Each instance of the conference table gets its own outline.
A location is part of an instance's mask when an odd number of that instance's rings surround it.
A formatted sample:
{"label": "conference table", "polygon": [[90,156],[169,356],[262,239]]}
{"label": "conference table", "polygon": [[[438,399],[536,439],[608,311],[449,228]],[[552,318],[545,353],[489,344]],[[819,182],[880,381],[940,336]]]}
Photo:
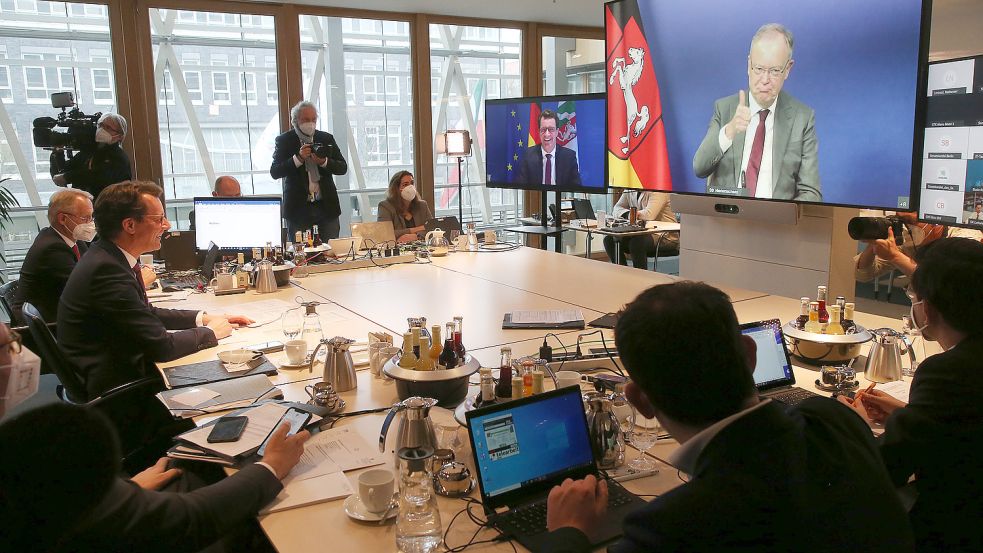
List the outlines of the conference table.
{"label": "conference table", "polygon": [[[324,337],[341,336],[365,343],[369,332],[390,333],[399,347],[409,317],[427,316],[428,324],[441,324],[463,315],[464,344],[482,366],[498,366],[500,347],[509,344],[515,357],[537,354],[548,331],[555,334],[549,341],[554,350],[575,347],[580,330],[504,330],[501,323],[505,312],[520,309],[580,309],[587,321],[618,310],[649,286],[680,280],[672,276],[522,246],[510,251],[457,252],[412,263],[320,273],[290,280],[290,284],[266,295],[250,290],[242,294],[217,297],[210,293],[151,295],[151,301],[161,307],[200,309],[213,313],[245,314],[257,322],[219,341],[219,346],[187,356],[161,367],[216,359],[217,352],[273,340],[285,341],[279,320],[285,310],[299,308],[299,301],[317,301]],[[395,551],[395,524],[362,523],[346,516],[341,499],[260,516],[261,527],[279,552],[307,552],[332,547],[342,550]],[[799,300],[723,286],[741,322],[778,318],[787,322],[798,315]],[[358,387],[342,394],[348,413],[389,406],[398,400],[394,382],[370,374],[363,353],[355,353]],[[666,462],[678,445],[671,439],[661,440],[647,452],[660,467],[656,475],[624,482],[628,490],[650,498],[682,484],[682,476]],[[462,510],[469,506],[463,499],[437,498],[444,530],[453,521],[446,539],[451,547],[467,544],[478,528]],[[303,387],[321,379],[320,363],[313,370],[282,367],[272,379],[288,401],[306,402],[309,398]],[[348,426],[374,445],[386,413],[373,413],[341,419],[335,427]],[[456,428],[467,449],[466,430],[455,422],[452,411],[435,406],[430,415],[436,427]],[[900,321],[857,312],[856,321],[869,328],[900,325]],[[812,390],[818,368],[796,365],[794,369],[799,386]],[[473,545],[474,550],[512,551],[512,543],[498,542]],[[496,531],[484,527],[474,538],[479,541],[495,537]],[[274,365],[286,364],[285,352],[268,354]],[[344,473],[355,490],[360,469]],[[461,456],[474,474],[469,447]],[[392,452],[395,432],[390,432],[386,450]],[[613,332],[604,329],[605,341],[613,345]],[[480,506],[474,505],[471,512],[484,519]],[[477,394],[475,375],[468,394]],[[641,454],[629,447],[628,459]],[[217,415],[208,415],[199,420],[204,423]],[[470,497],[481,499],[477,487]],[[392,469],[389,461],[382,467]]]}

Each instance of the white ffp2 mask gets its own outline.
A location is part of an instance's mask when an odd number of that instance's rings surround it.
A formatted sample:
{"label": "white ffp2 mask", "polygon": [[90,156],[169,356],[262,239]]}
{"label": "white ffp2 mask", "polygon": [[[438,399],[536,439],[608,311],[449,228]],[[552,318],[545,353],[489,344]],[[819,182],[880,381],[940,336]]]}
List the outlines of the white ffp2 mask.
{"label": "white ffp2 mask", "polygon": [[406,201],[411,201],[417,197],[417,191],[414,185],[409,185],[401,190],[400,193],[401,197]]}

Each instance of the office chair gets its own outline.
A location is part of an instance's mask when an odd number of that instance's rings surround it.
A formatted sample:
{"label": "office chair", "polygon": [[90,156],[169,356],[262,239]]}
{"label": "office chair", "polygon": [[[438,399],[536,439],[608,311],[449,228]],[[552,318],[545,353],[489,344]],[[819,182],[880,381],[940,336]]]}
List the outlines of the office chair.
{"label": "office chair", "polygon": [[[659,233],[656,239],[656,246],[654,255],[649,257],[655,257],[653,271],[658,273],[658,266],[659,258],[678,257],[680,253],[678,239],[675,245],[668,246],[663,250],[661,249],[664,238],[668,232]],[[679,235],[679,231],[668,231],[673,232]]]}
{"label": "office chair", "polygon": [[21,317],[15,313],[13,308],[14,298],[19,285],[19,280],[16,280],[0,285],[0,305],[8,315],[11,327],[22,325]]}

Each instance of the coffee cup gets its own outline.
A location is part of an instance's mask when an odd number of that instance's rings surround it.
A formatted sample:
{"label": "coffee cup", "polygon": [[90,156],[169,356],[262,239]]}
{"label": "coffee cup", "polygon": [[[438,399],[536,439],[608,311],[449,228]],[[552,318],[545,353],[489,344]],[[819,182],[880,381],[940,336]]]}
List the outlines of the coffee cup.
{"label": "coffee cup", "polygon": [[381,513],[388,510],[393,500],[395,482],[393,473],[385,469],[373,469],[362,473],[358,477],[359,498],[367,510],[374,513]]}
{"label": "coffee cup", "polygon": [[598,210],[596,213],[596,224],[597,228],[603,228],[607,226],[607,216],[606,211]]}
{"label": "coffee cup", "polygon": [[495,231],[491,230],[485,230],[484,233],[484,245],[494,245],[497,239]]}
{"label": "coffee cup", "polygon": [[379,356],[380,376],[387,380],[390,379],[383,370],[387,362],[395,356],[401,354],[401,348],[389,345],[391,346],[383,348],[379,351]]}
{"label": "coffee cup", "polygon": [[303,340],[290,340],[285,343],[285,350],[288,361],[291,365],[298,365],[302,364],[306,361],[307,353],[307,343]]}
{"label": "coffee cup", "polygon": [[310,398],[312,403],[316,405],[334,410],[339,399],[336,394],[331,383],[327,382],[317,382],[313,384],[305,386],[305,391]]}
{"label": "coffee cup", "polygon": [[581,381],[581,377],[580,373],[573,371],[560,371],[556,373],[557,389],[569,386],[579,386]]}
{"label": "coffee cup", "polygon": [[458,236],[455,240],[456,247],[458,251],[463,251],[467,249],[468,245],[468,236],[465,234],[461,234],[463,235]]}
{"label": "coffee cup", "polygon": [[153,254],[141,254],[139,259],[141,265],[151,268],[153,268]]}
{"label": "coffee cup", "polygon": [[225,274],[216,274],[214,278],[210,281],[210,286],[213,286],[217,291],[229,290],[236,288],[238,283],[235,275],[227,273]]}
{"label": "coffee cup", "polygon": [[391,343],[381,342],[373,342],[369,344],[368,348],[370,372],[376,377],[380,376],[381,370],[385,362],[380,353],[385,348],[391,347]]}

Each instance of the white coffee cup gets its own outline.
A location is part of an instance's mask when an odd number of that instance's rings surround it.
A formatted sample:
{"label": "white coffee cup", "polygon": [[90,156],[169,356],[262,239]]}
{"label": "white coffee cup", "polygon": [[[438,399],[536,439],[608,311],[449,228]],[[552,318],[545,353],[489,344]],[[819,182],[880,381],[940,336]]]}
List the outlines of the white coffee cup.
{"label": "white coffee cup", "polygon": [[461,234],[463,235],[458,236],[455,240],[456,247],[458,251],[465,251],[468,246],[468,238],[466,234]]}
{"label": "white coffee cup", "polygon": [[380,513],[386,511],[390,506],[393,498],[395,482],[393,473],[385,469],[372,469],[358,475],[358,482],[359,498],[367,510],[374,513]]}
{"label": "white coffee cup", "polygon": [[596,213],[597,228],[603,228],[607,226],[606,221],[607,215],[606,211],[598,210]]}
{"label": "white coffee cup", "polygon": [[392,380],[384,372],[383,370],[387,362],[395,356],[401,353],[401,349],[390,344],[388,347],[382,348],[379,352],[379,356],[380,376],[387,380]]}
{"label": "white coffee cup", "polygon": [[377,377],[380,375],[382,367],[385,361],[380,354],[381,350],[391,346],[389,343],[380,341],[376,342],[372,342],[368,346],[370,373]]}
{"label": "white coffee cup", "polygon": [[484,233],[484,243],[487,245],[494,245],[497,239],[495,231],[491,230],[485,230]]}
{"label": "white coffee cup", "polygon": [[288,361],[291,365],[298,365],[302,364],[306,361],[307,353],[307,343],[303,340],[290,340],[285,343],[285,350]]}
{"label": "white coffee cup", "polygon": [[232,289],[236,287],[238,283],[235,274],[225,273],[227,274],[216,274],[210,283],[213,286],[219,291]]}
{"label": "white coffee cup", "polygon": [[556,373],[557,389],[569,386],[579,386],[581,379],[580,373],[573,371],[560,371]]}
{"label": "white coffee cup", "polygon": [[153,268],[153,254],[141,254],[139,259],[141,265],[151,268]]}

